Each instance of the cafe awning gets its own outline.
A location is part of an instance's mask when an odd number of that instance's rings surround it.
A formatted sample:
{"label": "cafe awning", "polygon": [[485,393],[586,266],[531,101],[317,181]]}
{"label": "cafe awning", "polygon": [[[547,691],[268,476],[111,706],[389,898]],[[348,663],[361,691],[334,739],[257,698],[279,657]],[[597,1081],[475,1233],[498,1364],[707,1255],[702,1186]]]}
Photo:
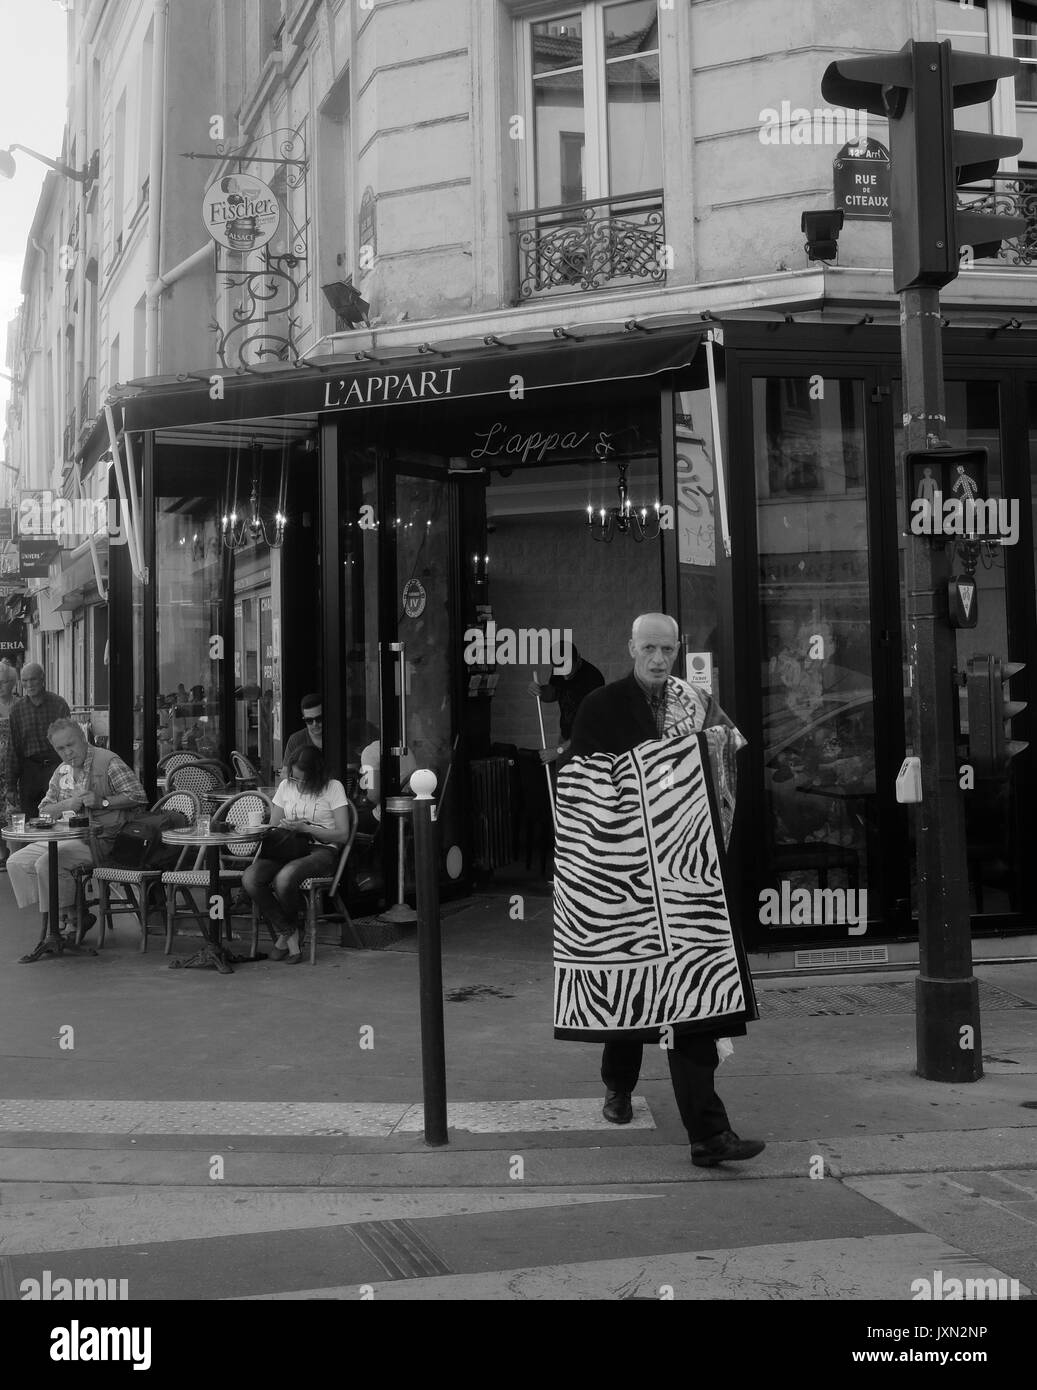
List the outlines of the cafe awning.
{"label": "cafe awning", "polygon": [[190,374],[161,384],[139,383],[140,389],[112,402],[123,431],[131,432],[225,424],[236,421],[299,417],[421,403],[452,402],[500,395],[515,399],[551,389],[651,376],[687,368],[694,362],[705,331],[702,327],[642,328],[633,320],[618,332],[581,338],[579,326],[526,335],[536,341],[507,342],[491,337],[476,345],[470,338],[462,343],[359,353],[346,357],[320,359],[290,368],[262,368],[239,374],[221,369]]}

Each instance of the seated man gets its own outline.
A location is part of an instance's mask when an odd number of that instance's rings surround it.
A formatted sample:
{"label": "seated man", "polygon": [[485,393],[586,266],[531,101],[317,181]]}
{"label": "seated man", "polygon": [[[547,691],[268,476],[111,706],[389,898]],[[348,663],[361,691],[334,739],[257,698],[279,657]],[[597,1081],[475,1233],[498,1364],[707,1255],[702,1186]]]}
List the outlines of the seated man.
{"label": "seated man", "polygon": [[304,696],[301,702],[301,711],[305,728],[290,735],[284,750],[280,780],[284,781],[288,775],[288,770],[295,756],[306,747],[314,747],[322,751],[323,736],[322,697],[316,692]]}
{"label": "seated man", "polygon": [[[73,839],[58,845],[59,906],[66,909],[75,903],[75,885],[71,871],[74,866],[92,864],[109,853],[118,832],[134,811],[145,808],[148,798],[132,770],[112,751],[89,745],[80,725],[72,719],[56,719],[47,730],[48,738],[61,762],[53,774],[39,808],[40,814],[59,818],[67,811],[88,814],[91,834],[88,840]],[[24,846],[11,854],[7,862],[11,886],[18,906],[24,908],[38,902],[45,924],[49,908],[48,883],[48,846],[45,841]]]}

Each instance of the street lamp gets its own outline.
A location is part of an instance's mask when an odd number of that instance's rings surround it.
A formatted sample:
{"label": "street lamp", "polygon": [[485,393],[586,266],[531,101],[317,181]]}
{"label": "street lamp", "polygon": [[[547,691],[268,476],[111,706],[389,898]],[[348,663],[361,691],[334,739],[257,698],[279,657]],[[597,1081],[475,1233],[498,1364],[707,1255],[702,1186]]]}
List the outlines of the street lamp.
{"label": "street lamp", "polygon": [[16,143],[0,151],[0,176],[9,179],[13,178],[16,172],[16,164],[11,151],[19,150],[40,161],[63,176],[86,185],[93,183],[97,177],[99,165],[99,153],[95,150],[86,169],[75,170],[62,161],[55,161],[23,145]]}

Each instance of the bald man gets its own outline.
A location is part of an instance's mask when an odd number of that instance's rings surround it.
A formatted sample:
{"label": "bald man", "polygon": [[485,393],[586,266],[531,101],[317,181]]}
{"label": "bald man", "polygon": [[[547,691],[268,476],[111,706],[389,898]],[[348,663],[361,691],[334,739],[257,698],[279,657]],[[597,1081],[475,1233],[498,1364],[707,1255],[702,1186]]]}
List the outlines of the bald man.
{"label": "bald man", "polygon": [[[646,742],[718,726],[735,729],[712,696],[670,676],[679,651],[679,628],[673,617],[651,612],[635,619],[628,648],[634,664],[629,676],[588,693],[577,712],[566,760],[598,753],[623,754]],[[675,1098],[690,1141],[692,1163],[709,1168],[720,1162],[753,1158],[765,1148],[763,1141],[742,1139],[733,1133],[723,1104],[714,1089],[714,1073],[719,1061],[716,1039],[746,1034],[745,1024],[717,1024],[715,1029],[677,1033],[667,1054]],[[632,1121],[631,1097],[640,1075],[643,1049],[641,1042],[609,1041],[604,1044],[600,1076],[607,1091],[602,1116],[615,1125]],[[724,805],[723,789],[718,789],[721,816],[728,830],[734,804]],[[735,730],[734,748],[745,743]]]}
{"label": "bald man", "polygon": [[46,690],[44,669],[39,664],[31,663],[24,666],[20,675],[24,698],[11,711],[7,777],[8,795],[13,807],[31,817],[37,814],[40,801],[47,790],[51,776],[60,761],[48,737],[48,729],[56,720],[70,718],[70,708],[62,697]]}

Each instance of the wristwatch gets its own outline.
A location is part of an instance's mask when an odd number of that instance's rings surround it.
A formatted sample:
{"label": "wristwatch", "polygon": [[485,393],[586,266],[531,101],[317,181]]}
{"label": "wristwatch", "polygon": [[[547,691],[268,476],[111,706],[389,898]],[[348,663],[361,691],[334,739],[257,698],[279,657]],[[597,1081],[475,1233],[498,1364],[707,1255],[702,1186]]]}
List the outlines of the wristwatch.
{"label": "wristwatch", "polygon": [[104,809],[108,809],[110,806],[110,800],[107,798],[103,798],[101,802],[101,807]]}

